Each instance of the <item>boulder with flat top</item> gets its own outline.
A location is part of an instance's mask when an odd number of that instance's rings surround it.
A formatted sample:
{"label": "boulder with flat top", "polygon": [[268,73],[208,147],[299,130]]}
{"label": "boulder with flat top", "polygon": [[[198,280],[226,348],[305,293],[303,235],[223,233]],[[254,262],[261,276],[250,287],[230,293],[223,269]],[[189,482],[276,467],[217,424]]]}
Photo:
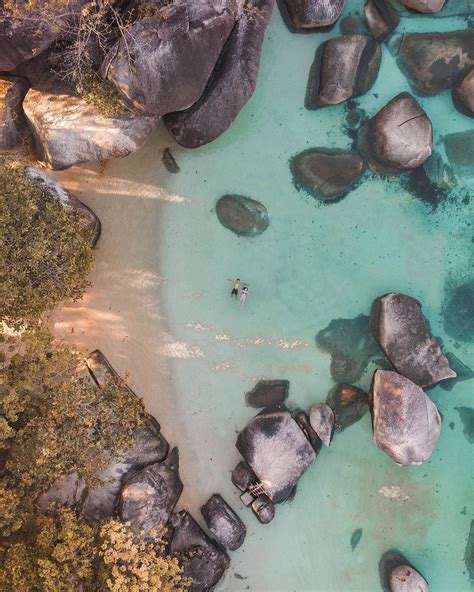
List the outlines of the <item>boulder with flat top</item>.
{"label": "boulder with flat top", "polygon": [[371,34],[377,41],[382,42],[390,37],[400,22],[400,17],[397,11],[388,3],[384,0],[366,0],[364,7],[364,14],[368,29]]}
{"label": "boulder with flat top", "polygon": [[219,494],[214,494],[201,508],[201,512],[208,528],[218,541],[225,549],[234,550],[238,549],[243,544],[246,534],[246,529],[244,524],[238,516]]}

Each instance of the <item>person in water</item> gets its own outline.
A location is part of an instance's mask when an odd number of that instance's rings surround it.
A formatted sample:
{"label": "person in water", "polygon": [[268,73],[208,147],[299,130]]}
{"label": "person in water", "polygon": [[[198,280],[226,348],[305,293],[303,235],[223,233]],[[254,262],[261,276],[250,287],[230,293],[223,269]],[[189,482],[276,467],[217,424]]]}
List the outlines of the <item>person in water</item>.
{"label": "person in water", "polygon": [[231,298],[235,298],[237,301],[240,284],[240,279],[238,278],[235,280],[228,280],[232,282],[233,282],[233,287],[231,293]]}
{"label": "person in water", "polygon": [[238,303],[240,306],[244,304],[248,295],[248,287],[244,286],[240,297],[239,303]]}

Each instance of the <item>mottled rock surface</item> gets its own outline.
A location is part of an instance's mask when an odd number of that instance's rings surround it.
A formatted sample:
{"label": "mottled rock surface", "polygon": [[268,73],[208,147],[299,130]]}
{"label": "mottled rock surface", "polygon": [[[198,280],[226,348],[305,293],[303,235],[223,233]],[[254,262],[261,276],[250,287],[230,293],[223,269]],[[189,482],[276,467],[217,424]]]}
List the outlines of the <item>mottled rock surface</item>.
{"label": "mottled rock surface", "polygon": [[400,21],[400,17],[395,9],[383,0],[366,0],[364,7],[364,13],[369,31],[376,40],[381,42],[386,40],[394,32]]}
{"label": "mottled rock surface", "polygon": [[214,140],[227,130],[252,95],[256,85],[262,47],[266,30],[273,8],[274,0],[253,0],[246,3],[225,45],[208,83],[202,95],[190,108],[165,115],[164,120],[167,128],[180,144],[189,148],[196,148]]}
{"label": "mottled rock surface", "polygon": [[335,420],[335,416],[333,411],[329,405],[325,404],[317,404],[319,405],[312,406],[310,410],[310,420],[311,426],[315,431],[323,443],[328,447],[330,443],[333,431]]}
{"label": "mottled rock surface", "polygon": [[305,412],[300,411],[294,415],[294,419],[310,443],[312,447],[316,454],[318,454],[322,446],[322,442],[320,438],[311,425],[309,418]]}
{"label": "mottled rock surface", "polygon": [[420,387],[400,374],[391,371],[377,370],[374,375],[371,390],[371,397],[373,405],[373,419],[374,443],[398,464],[405,466],[422,463],[428,459],[435,446],[441,431],[441,419],[436,407]]}
{"label": "mottled rock surface", "polygon": [[23,114],[22,105],[24,97],[29,87],[28,81],[23,78],[4,75],[0,77],[0,151],[16,149],[24,143],[24,135],[27,130],[26,122]]}
{"label": "mottled rock surface", "polygon": [[216,214],[221,224],[239,236],[243,236],[252,237],[261,234],[269,226],[269,219],[267,209],[262,203],[247,197],[239,195],[225,195],[219,199],[216,205]]}
{"label": "mottled rock surface", "polygon": [[474,342],[474,279],[467,282],[453,287],[447,291],[444,306],[444,329],[449,336],[456,340],[470,343]]}
{"label": "mottled rock surface", "polygon": [[232,482],[239,490],[243,492],[249,489],[258,483],[258,479],[252,470],[245,461],[241,461],[237,465],[232,472],[231,477]]}
{"label": "mottled rock surface", "polygon": [[389,576],[389,583],[391,592],[429,592],[429,586],[425,579],[413,568],[407,565],[400,565],[392,570]]}
{"label": "mottled rock surface", "polygon": [[311,464],[315,458],[315,452],[303,433],[286,408],[282,408],[269,411],[263,411],[251,420],[238,436],[236,444],[238,450],[263,484],[266,491],[275,503],[282,502],[288,497],[301,476]]}
{"label": "mottled rock surface", "polygon": [[443,7],[447,0],[401,0],[401,3],[408,8],[412,9],[421,13],[432,14],[440,11]]}
{"label": "mottled rock surface", "polygon": [[349,15],[340,20],[339,26],[341,34],[346,35],[355,35],[366,34],[368,33],[367,28],[363,20],[360,16],[356,15]]}
{"label": "mottled rock surface", "polygon": [[372,306],[371,315],[371,325],[374,336],[394,368],[401,374],[422,387],[429,387],[446,378],[452,378],[457,375],[449,366],[448,360],[442,352],[438,343],[430,332],[422,312],[422,306],[419,301],[407,295],[396,293],[389,293],[375,300]]}
{"label": "mottled rock surface", "polygon": [[411,94],[404,92],[395,97],[361,128],[359,136],[359,149],[367,159],[370,167],[379,172],[386,173],[398,173],[414,169],[422,165],[432,153],[432,128],[431,121]]}
{"label": "mottled rock surface", "polygon": [[282,0],[281,4],[282,14],[289,27],[296,30],[326,29],[334,25],[341,13],[344,7],[345,0]]}
{"label": "mottled rock surface", "polygon": [[28,91],[23,104],[26,117],[34,136],[37,156],[41,160],[50,168],[60,170],[82,162],[104,160],[127,156],[144,144],[156,125],[156,118],[140,116],[126,111],[121,115],[110,117],[101,116],[96,108],[74,93],[62,83],[49,80]]}
{"label": "mottled rock surface", "polygon": [[250,392],[246,393],[246,402],[248,406],[256,408],[263,408],[269,406],[282,404],[287,399],[289,390],[289,381],[285,380],[260,380]]}
{"label": "mottled rock surface", "polygon": [[201,512],[208,528],[222,546],[227,549],[232,550],[236,550],[243,544],[246,534],[246,529],[244,523],[219,494],[214,494],[201,508]]}
{"label": "mottled rock surface", "polygon": [[470,117],[474,117],[474,68],[469,71],[467,75],[460,80],[458,84],[454,87],[452,97],[453,95],[453,102],[456,108],[462,113]]}
{"label": "mottled rock surface", "polygon": [[355,187],[366,169],[365,160],[355,152],[336,149],[315,148],[303,152],[293,157],[290,162],[290,168],[292,172],[295,186],[304,190],[317,200],[323,202],[328,202],[342,198]]}
{"label": "mottled rock surface", "polygon": [[330,390],[326,399],[326,404],[333,410],[335,417],[335,429],[339,431],[346,428],[360,420],[368,410],[368,398],[366,393],[362,390],[354,386],[346,384],[338,384]]}

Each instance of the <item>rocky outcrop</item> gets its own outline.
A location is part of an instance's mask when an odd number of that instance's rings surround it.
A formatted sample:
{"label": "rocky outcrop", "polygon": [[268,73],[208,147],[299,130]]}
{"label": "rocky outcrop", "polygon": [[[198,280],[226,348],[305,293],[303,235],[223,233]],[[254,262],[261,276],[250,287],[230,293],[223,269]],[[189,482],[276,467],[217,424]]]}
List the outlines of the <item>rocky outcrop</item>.
{"label": "rocky outcrop", "polygon": [[472,68],[464,78],[462,78],[454,88],[452,94],[454,104],[457,110],[470,117],[474,117],[474,68]]}
{"label": "rocky outcrop", "polygon": [[465,131],[449,134],[444,137],[444,143],[447,157],[457,176],[465,176],[470,177],[474,176],[474,162],[472,156],[474,152],[474,129],[469,129]]}
{"label": "rocky outcrop", "polygon": [[26,79],[14,76],[8,76],[4,75],[0,77],[0,151],[13,150],[21,146],[25,140],[24,136],[27,130],[26,122],[23,114],[22,105],[24,97],[29,87],[29,83]]}
{"label": "rocky outcrop", "polygon": [[99,219],[91,209],[80,201],[79,199],[64,189],[61,184],[40,169],[30,166],[24,168],[25,173],[32,179],[35,185],[40,187],[52,199],[60,202],[64,209],[79,214],[81,223],[91,234],[91,247],[95,246],[99,238],[101,230],[101,224]]}
{"label": "rocky outcrop", "polygon": [[420,387],[400,374],[391,371],[377,370],[374,375],[371,390],[371,397],[373,408],[373,427],[375,444],[399,465],[407,466],[415,464],[421,464],[429,458],[435,446],[441,431],[441,419],[436,407]]}
{"label": "rocky outcrop", "polygon": [[262,408],[275,405],[280,405],[287,399],[289,390],[289,381],[285,380],[260,380],[250,392],[246,393],[246,402],[248,406],[256,408]]}
{"label": "rocky outcrop", "polygon": [[147,465],[142,469],[128,471],[124,480],[120,494],[118,506],[118,513],[121,520],[128,523],[138,537],[150,537],[150,532],[159,533],[166,525],[182,492],[183,486],[179,476],[179,462],[178,449],[174,448],[164,462]]}
{"label": "rocky outcrop", "polygon": [[371,323],[374,336],[394,368],[401,374],[422,387],[429,387],[444,379],[455,377],[456,373],[450,368],[447,358],[442,352],[435,338],[431,335],[422,311],[422,306],[419,301],[407,295],[396,293],[389,293],[375,300],[372,306],[371,317]]}
{"label": "rocky outcrop", "polygon": [[139,116],[125,110],[123,114],[112,117],[103,117],[95,108],[58,81],[49,80],[34,88],[30,89],[25,98],[23,106],[30,127],[34,135],[37,157],[52,169],[60,170],[82,162],[104,160],[126,156],[143,145],[156,126],[156,118]]}
{"label": "rocky outcrop", "polygon": [[432,14],[440,11],[443,7],[446,1],[447,0],[401,0],[401,3],[406,7],[421,13]]}
{"label": "rocky outcrop", "polygon": [[407,77],[415,92],[422,96],[431,96],[451,87],[474,66],[474,36],[470,29],[456,31],[424,33],[408,33],[395,40],[395,47],[398,48],[397,63]]}
{"label": "rocky outcrop", "polygon": [[335,24],[341,13],[344,7],[345,0],[282,0],[281,4],[282,16],[291,30],[326,30]]}
{"label": "rocky outcrop", "polygon": [[311,407],[309,417],[311,426],[317,434],[325,446],[329,447],[333,431],[335,420],[335,416],[333,411],[329,405],[325,404],[319,404]]}
{"label": "rocky outcrop", "polygon": [[359,135],[359,148],[367,159],[371,168],[378,172],[396,174],[419,167],[427,160],[432,151],[432,127],[431,122],[426,114],[414,98],[408,93],[404,92],[395,97],[361,128]]}
{"label": "rocky outcrop", "polygon": [[290,494],[301,476],[311,464],[315,458],[315,452],[303,433],[286,408],[282,407],[274,410],[263,411],[251,420],[238,436],[236,444],[238,450],[264,486],[265,491],[275,503],[284,501]]}
{"label": "rocky outcrop", "polygon": [[148,115],[160,115],[189,108],[202,94],[227,39],[235,23],[235,0],[215,2],[198,2],[180,1],[157,8],[157,14],[140,20],[128,29],[128,38],[134,40],[127,43],[126,39],[119,40],[109,53],[102,67],[103,76],[113,82],[128,105]]}
{"label": "rocky outcrop", "polygon": [[170,552],[177,557],[183,569],[183,576],[192,580],[188,592],[207,592],[213,589],[222,577],[229,565],[230,561],[228,555],[217,546],[203,531],[189,513],[181,512],[171,516],[170,526],[173,530]]}
{"label": "rocky outcrop", "polygon": [[335,417],[335,429],[339,431],[344,429],[357,422],[364,416],[368,409],[368,398],[366,393],[362,390],[354,386],[346,384],[338,384],[331,389],[326,399],[327,405],[333,410]]}
{"label": "rocky outcrop", "polygon": [[246,3],[225,45],[204,92],[190,108],[165,115],[164,121],[169,131],[181,145],[190,148],[196,148],[214,140],[227,130],[254,92],[257,80],[261,51],[267,26],[273,9],[274,0],[254,0]]}
{"label": "rocky outcrop", "polygon": [[364,7],[364,13],[368,29],[372,35],[376,40],[381,42],[386,40],[394,32],[400,21],[400,17],[395,9],[383,0],[366,0]]}
{"label": "rocky outcrop", "polygon": [[219,199],[216,205],[216,214],[221,224],[239,236],[253,237],[262,233],[269,226],[269,217],[266,207],[261,203],[248,197],[237,195],[225,195]]}
{"label": "rocky outcrop", "polygon": [[243,543],[246,535],[246,529],[244,523],[219,494],[214,494],[201,508],[201,512],[210,531],[221,545],[224,549],[234,550],[238,549]]}
{"label": "rocky outcrop", "polygon": [[425,579],[415,569],[408,565],[400,565],[392,570],[389,576],[389,580],[390,592],[429,592],[429,586]]}
{"label": "rocky outcrop", "polygon": [[339,104],[350,99],[365,94],[372,86],[378,74],[381,57],[381,50],[377,43],[367,35],[342,35],[325,42],[319,46],[310,71],[306,94],[305,103],[306,108],[313,109]]}
{"label": "rocky outcrop", "polygon": [[356,152],[336,149],[314,148],[305,151],[293,157],[290,162],[290,168],[292,172],[295,186],[305,191],[317,200],[325,203],[340,199],[356,186],[366,169],[365,160],[359,156]]}

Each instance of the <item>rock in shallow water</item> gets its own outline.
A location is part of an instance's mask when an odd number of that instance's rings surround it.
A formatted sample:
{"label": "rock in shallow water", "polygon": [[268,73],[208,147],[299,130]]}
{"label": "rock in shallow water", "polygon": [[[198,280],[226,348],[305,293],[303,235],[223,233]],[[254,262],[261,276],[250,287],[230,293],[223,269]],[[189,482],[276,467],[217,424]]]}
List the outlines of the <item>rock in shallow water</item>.
{"label": "rock in shallow water", "polygon": [[364,7],[364,13],[369,31],[376,40],[381,42],[386,40],[394,31],[400,22],[400,17],[395,9],[383,0],[366,0]]}
{"label": "rock in shallow water", "polygon": [[322,29],[326,29],[334,24],[339,17],[344,7],[345,0],[282,0],[281,5],[283,18],[291,29],[301,30]]}
{"label": "rock in shallow water", "polygon": [[397,371],[401,374],[422,387],[429,387],[446,378],[456,378],[456,373],[451,370],[447,358],[442,352],[435,338],[431,335],[422,312],[422,307],[419,301],[407,295],[396,293],[390,293],[376,299],[372,305],[371,318],[371,323],[374,336],[389,360]]}
{"label": "rock in shallow water", "polygon": [[467,131],[449,134],[444,137],[445,150],[450,163],[454,170],[456,175],[470,177],[474,176],[474,130],[467,130]]}
{"label": "rock in shallow water", "polygon": [[366,393],[362,390],[354,386],[346,384],[339,384],[331,389],[326,399],[326,403],[333,411],[335,415],[335,430],[342,430],[357,422],[364,416],[368,409],[368,398]]}
{"label": "rock in shallow water", "polygon": [[306,94],[305,103],[306,108],[313,109],[339,104],[350,99],[365,94],[372,86],[377,76],[380,64],[381,50],[377,43],[367,35],[343,35],[324,42],[318,48],[310,71]]}
{"label": "rock in shallow water", "polygon": [[341,198],[354,188],[366,169],[365,161],[355,152],[335,149],[315,148],[298,154],[291,159],[290,166],[293,175],[295,186],[303,189],[318,201],[327,202]]}
{"label": "rock in shallow water", "polygon": [[244,523],[220,495],[214,494],[201,508],[201,512],[208,528],[222,546],[227,549],[232,550],[236,550],[243,544],[246,534],[246,529]]}
{"label": "rock in shallow water", "polygon": [[269,226],[269,219],[267,209],[262,203],[244,196],[236,195],[225,195],[219,199],[216,205],[216,214],[221,224],[239,236],[243,236],[252,237],[261,234]]}
{"label": "rock in shallow water", "polygon": [[335,421],[335,416],[331,407],[326,404],[317,404],[319,405],[312,406],[310,410],[310,422],[311,426],[315,431],[323,443],[328,447],[330,444]]}
{"label": "rock in shallow water", "polygon": [[370,167],[379,172],[386,173],[398,173],[411,170],[422,165],[432,153],[432,127],[431,122],[426,114],[414,98],[409,93],[403,92],[395,97],[386,105],[370,120],[364,124],[360,131],[358,147],[367,159]]}
{"label": "rock in shallow water", "polygon": [[285,380],[260,380],[254,388],[254,389],[246,394],[246,402],[248,406],[256,408],[262,408],[270,406],[282,404],[288,398],[289,385],[289,381]]}
{"label": "rock in shallow water", "polygon": [[259,495],[252,504],[252,509],[254,513],[262,524],[267,524],[273,520],[275,513],[275,507],[271,500],[265,495]]}
{"label": "rock in shallow water", "polygon": [[431,14],[438,12],[442,9],[446,1],[447,0],[401,0],[401,3],[406,7],[422,13]]}
{"label": "rock in shallow water", "polygon": [[429,592],[429,586],[425,579],[413,568],[407,565],[400,565],[392,570],[389,576],[390,592]]}
{"label": "rock in shallow water", "polygon": [[418,385],[398,373],[390,371],[377,370],[374,375],[371,390],[371,398],[373,405],[373,419],[374,443],[399,465],[407,466],[415,464],[421,464],[429,458],[435,446],[441,431],[441,418],[435,405]]}
{"label": "rock in shallow water", "polygon": [[[397,573],[398,568],[407,568],[420,575],[418,571],[410,563],[405,556],[395,549],[391,549],[383,554],[379,562],[379,570],[380,580],[383,592],[395,592],[392,588],[391,577],[390,577],[392,573]],[[415,588],[405,592],[427,592],[427,588],[419,588],[421,589]]]}
{"label": "rock in shallow water", "polygon": [[456,407],[455,409],[458,413],[461,419],[463,426],[463,433],[466,439],[470,444],[474,443],[474,409],[470,407]]}
{"label": "rock in shallow water", "polygon": [[470,117],[474,117],[474,67],[465,77],[460,80],[458,84],[454,87],[452,97],[453,95],[453,102],[458,111]]}

